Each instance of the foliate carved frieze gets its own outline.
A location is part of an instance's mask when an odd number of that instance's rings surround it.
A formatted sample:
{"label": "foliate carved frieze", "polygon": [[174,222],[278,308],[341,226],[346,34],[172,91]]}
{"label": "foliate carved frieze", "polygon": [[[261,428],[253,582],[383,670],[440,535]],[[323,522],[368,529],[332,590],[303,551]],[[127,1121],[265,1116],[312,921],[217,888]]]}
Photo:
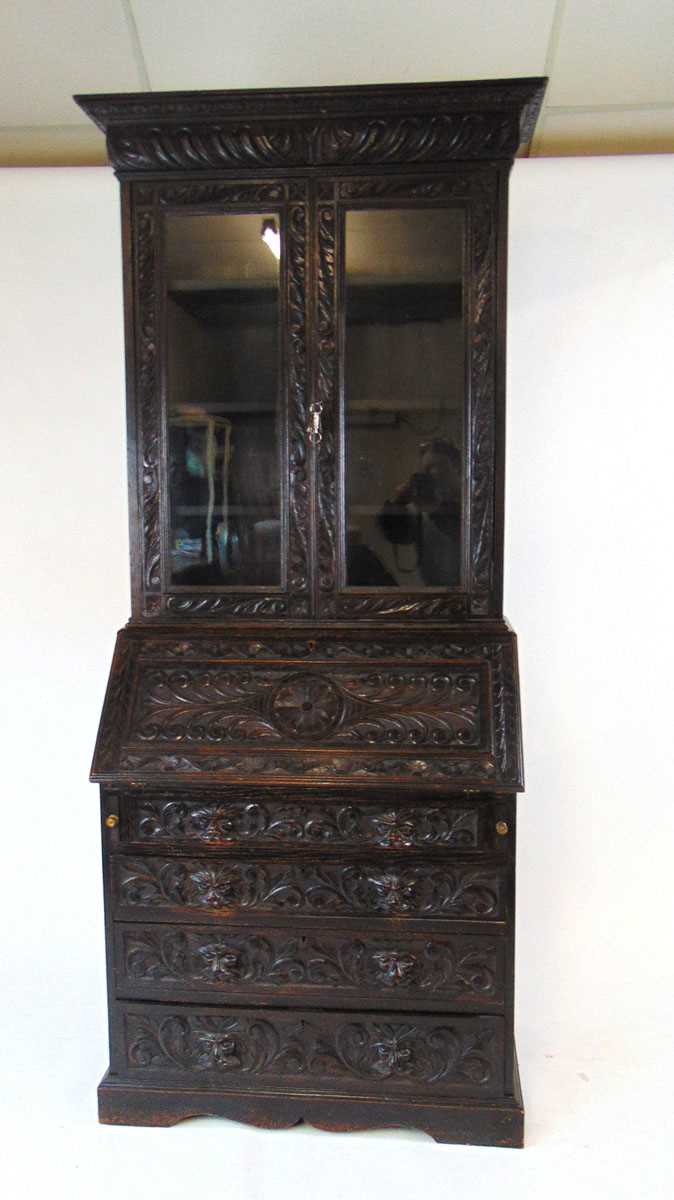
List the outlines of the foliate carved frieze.
{"label": "foliate carved frieze", "polygon": [[133,925],[123,928],[119,966],[125,978],[144,987],[157,983],[176,983],[222,991],[309,989],[365,990],[389,996],[426,995],[455,1002],[496,1003],[502,1000],[502,978],[499,946],[491,939],[462,936],[430,938],[386,938],[371,934],[366,940],[346,933],[297,934],[271,928],[260,933],[228,928],[221,932],[211,927],[178,927]]}
{"label": "foliate carved frieze", "polygon": [[398,163],[437,163],[459,159],[512,158],[519,144],[519,123],[514,112],[481,112],[445,113],[430,111],[412,115],[346,116],[319,120],[279,119],[202,122],[197,118],[174,124],[113,125],[108,131],[107,146],[112,165],[124,172],[199,170],[216,168],[357,165]]}
{"label": "foliate carved frieze", "polygon": [[509,650],[509,641],[499,640],[487,642],[477,637],[470,641],[446,640],[430,637],[419,639],[419,630],[414,630],[402,642],[399,635],[341,638],[332,634],[312,633],[308,636],[258,635],[211,636],[207,634],[184,637],[173,637],[167,634],[155,637],[144,636],[138,649],[142,658],[166,658],[180,660],[191,658],[237,660],[294,659],[311,661],[368,660],[458,660],[500,657]]}
{"label": "foliate carved frieze", "polygon": [[225,844],[283,845],[341,847],[375,846],[390,849],[434,847],[475,849],[479,847],[480,815],[477,807],[458,807],[446,804],[396,807],[390,804],[355,805],[347,800],[306,803],[279,800],[148,797],[141,795],[130,800],[127,809],[127,835],[130,841],[154,844],[179,840],[217,846]]}
{"label": "foliate carved frieze", "polygon": [[334,1014],[248,1013],[233,1010],[224,1015],[212,1015],[207,1012],[132,1010],[125,1012],[126,1058],[130,1069],[208,1073],[231,1082],[257,1075],[272,1083],[305,1085],[315,1080],[343,1085],[370,1083],[378,1088],[384,1080],[389,1088],[409,1091],[415,1088],[493,1090],[502,1069],[498,1018],[438,1018],[414,1016],[407,1021],[372,1018],[368,1014],[338,1015]]}
{"label": "foliate carved frieze", "polygon": [[167,594],[165,607],[168,612],[177,616],[181,615],[202,618],[241,617],[274,619],[288,615],[288,604],[285,597],[272,595],[257,596],[234,594],[189,594],[178,592]]}
{"label": "foliate carved frieze", "polygon": [[497,177],[495,170],[482,167],[461,173],[455,170],[452,174],[439,177],[414,179],[407,176],[403,178],[392,176],[340,180],[331,185],[337,188],[337,195],[340,200],[346,201],[411,199],[435,201],[448,199],[468,199],[478,196],[494,196]]}
{"label": "foliate carved frieze", "polygon": [[347,779],[358,785],[370,782],[417,785],[421,782],[432,785],[458,780],[464,786],[479,784],[492,788],[504,783],[510,788],[519,787],[520,779],[515,762],[509,768],[508,777],[498,778],[496,763],[490,755],[466,757],[455,754],[450,758],[435,754],[424,759],[408,757],[364,756],[351,751],[348,756],[313,754],[306,750],[299,753],[239,753],[232,751],[225,754],[191,755],[184,753],[145,753],[129,750],[120,755],[119,770],[129,776],[208,776],[226,781],[246,782],[251,776],[262,777],[267,784],[294,782],[342,781]]}
{"label": "foliate carved frieze", "polygon": [[467,920],[495,920],[502,915],[502,870],[496,866],[455,863],[451,865],[358,863],[346,865],[329,862],[319,864],[242,862],[149,857],[136,859],[122,856],[115,859],[118,899],[121,906],[208,912],[248,909],[264,914],[351,915],[428,917],[447,916]]}
{"label": "foliate carved frieze", "polygon": [[244,744],[257,741],[310,743],[317,739],[330,745],[347,744],[406,748],[429,747],[483,748],[482,673],[479,664],[466,664],[459,667],[358,669],[336,666],[327,674],[317,671],[290,672],[281,668],[218,666],[148,667],[140,672],[136,706],[129,730],[129,740],[144,743],[183,743],[193,745]]}
{"label": "foliate carved frieze", "polygon": [[392,591],[389,596],[373,595],[342,595],[338,597],[337,610],[340,616],[351,619],[361,617],[377,618],[384,617],[427,619],[450,619],[465,616],[468,610],[467,596],[447,594],[429,596],[425,597],[408,593],[398,594]]}
{"label": "foliate carved frieze", "polygon": [[280,182],[265,182],[192,181],[178,184],[157,184],[157,197],[160,205],[172,207],[221,204],[226,205],[250,205],[261,206],[274,205],[285,202],[288,197],[288,184]]}

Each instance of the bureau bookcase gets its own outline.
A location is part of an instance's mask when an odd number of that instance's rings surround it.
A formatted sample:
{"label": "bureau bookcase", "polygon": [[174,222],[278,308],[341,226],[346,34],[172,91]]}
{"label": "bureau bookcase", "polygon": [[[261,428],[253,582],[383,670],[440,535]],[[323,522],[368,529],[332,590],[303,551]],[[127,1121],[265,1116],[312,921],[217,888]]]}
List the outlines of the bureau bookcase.
{"label": "bureau bookcase", "polygon": [[516,640],[502,612],[507,181],[514,154],[532,135],[544,79],[389,86],[80,96],[77,102],[106,133],[109,157],[121,183],[126,337],[132,616],[117,638],[91,775],[100,786],[109,994],[110,1066],[98,1090],[101,1121],[167,1126],[192,1115],[219,1115],[274,1128],[305,1121],[322,1128],[415,1127],[441,1141],[520,1146],[524,1125],[513,1032],[516,795],[523,787]]}

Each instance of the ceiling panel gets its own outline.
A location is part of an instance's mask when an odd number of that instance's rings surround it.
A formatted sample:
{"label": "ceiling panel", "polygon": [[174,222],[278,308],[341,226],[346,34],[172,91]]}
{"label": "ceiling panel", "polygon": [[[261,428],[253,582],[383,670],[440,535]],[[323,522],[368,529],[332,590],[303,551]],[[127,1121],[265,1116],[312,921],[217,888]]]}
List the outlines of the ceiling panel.
{"label": "ceiling panel", "polygon": [[547,111],[538,125],[532,150],[534,156],[548,156],[665,153],[674,150],[674,106],[668,108],[585,111]]}
{"label": "ceiling panel", "polygon": [[646,0],[640,4],[632,0],[565,0],[560,12],[559,27],[547,103],[553,106],[564,105],[591,106],[605,104],[674,103],[674,6],[671,0]]}
{"label": "ceiling panel", "polygon": [[82,114],[71,99],[74,92],[142,89],[145,85],[134,56],[134,47],[122,3],[117,0],[6,0],[0,6],[0,44],[4,49],[0,86],[0,113],[3,126],[21,126],[82,124]]}
{"label": "ceiling panel", "polygon": [[103,165],[108,162],[104,135],[92,125],[77,125],[61,126],[48,125],[36,127],[0,127],[0,166],[45,165]]}
{"label": "ceiling panel", "polygon": [[552,0],[425,0],[421,5],[401,0],[289,0],[274,5],[268,0],[247,0],[242,4],[223,0],[163,0],[159,20],[156,0],[132,0],[132,8],[153,90],[321,85],[535,75],[543,73],[555,5]]}

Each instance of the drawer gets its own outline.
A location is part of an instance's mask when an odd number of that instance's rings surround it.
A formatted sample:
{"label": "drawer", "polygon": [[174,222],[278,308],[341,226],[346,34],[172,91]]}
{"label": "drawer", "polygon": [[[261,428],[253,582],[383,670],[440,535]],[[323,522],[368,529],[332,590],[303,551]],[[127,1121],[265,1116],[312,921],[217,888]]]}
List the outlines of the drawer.
{"label": "drawer", "polygon": [[188,795],[172,793],[127,793],[120,797],[120,840],[125,844],[147,848],[158,847],[206,850],[235,846],[261,851],[294,849],[312,851],[388,849],[458,850],[464,853],[505,850],[507,840],[497,834],[497,824],[507,813],[509,802],[492,798],[459,797],[448,801],[411,800],[393,797],[370,801],[345,795],[329,796],[312,794],[289,797],[224,791]]}
{"label": "drawer", "polygon": [[346,929],[313,931],[271,926],[251,929],[228,922],[226,926],[119,923],[115,926],[115,963],[117,992],[119,996],[152,999],[180,999],[228,1002],[288,1003],[288,998],[305,1003],[356,1004],[365,997],[387,1006],[419,1003],[474,1010],[500,1010],[504,999],[504,939],[498,936],[451,934],[366,933]]}
{"label": "drawer", "polygon": [[424,1096],[466,1095],[486,1098],[504,1093],[504,1018],[493,1016],[386,1014],[383,1018],[370,1013],[305,1010],[301,1012],[120,1003],[117,1014],[123,1034],[117,1069],[125,1077],[144,1082],[161,1081],[230,1090],[255,1090],[297,1092],[317,1087],[322,1093]]}
{"label": "drawer", "polygon": [[115,914],[116,919],[145,919],[148,911],[159,913],[158,919],[194,920],[197,913],[216,917],[244,911],[262,919],[286,914],[290,917],[366,916],[372,918],[451,918],[463,921],[497,921],[504,920],[507,864],[489,860],[415,861],[398,857],[366,861],[245,860],[128,855],[120,852],[111,857]]}

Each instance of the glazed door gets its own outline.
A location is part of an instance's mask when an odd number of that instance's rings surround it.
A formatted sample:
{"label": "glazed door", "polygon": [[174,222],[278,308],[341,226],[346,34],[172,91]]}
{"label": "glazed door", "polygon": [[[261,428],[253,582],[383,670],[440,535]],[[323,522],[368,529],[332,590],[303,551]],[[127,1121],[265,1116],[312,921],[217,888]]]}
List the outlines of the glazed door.
{"label": "glazed door", "polygon": [[318,513],[319,611],[324,617],[394,619],[485,615],[499,607],[500,566],[493,558],[499,489],[499,335],[495,291],[500,174],[496,168],[477,166],[425,178],[392,176],[335,180],[321,185],[318,212],[318,358],[315,384],[320,423],[318,454]]}
{"label": "glazed door", "polygon": [[130,185],[127,207],[133,254],[135,424],[137,432],[137,490],[134,497],[142,516],[136,554],[135,602],[143,617],[281,619],[311,615],[309,467],[307,463],[306,290],[307,185],[301,179],[290,182],[191,182]]}

